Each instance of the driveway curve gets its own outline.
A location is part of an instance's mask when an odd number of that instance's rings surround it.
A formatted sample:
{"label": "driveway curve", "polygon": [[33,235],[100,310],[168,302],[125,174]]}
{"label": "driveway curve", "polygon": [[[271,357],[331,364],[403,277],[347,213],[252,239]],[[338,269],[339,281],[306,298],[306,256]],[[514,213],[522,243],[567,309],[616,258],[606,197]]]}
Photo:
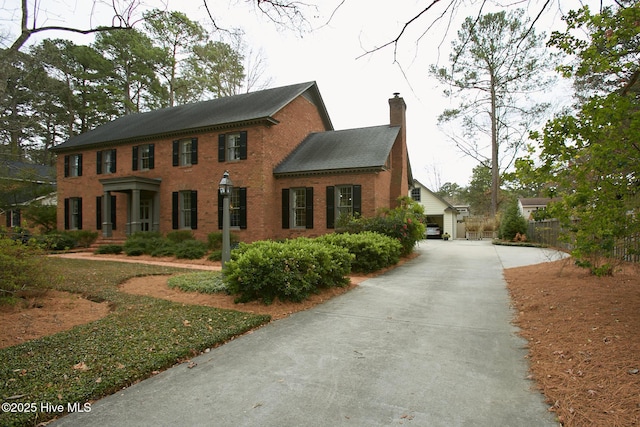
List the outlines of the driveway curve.
{"label": "driveway curve", "polygon": [[104,426],[379,426],[402,425],[429,426],[558,426],[532,381],[527,380],[526,342],[520,338],[511,322],[513,314],[502,272],[502,268],[551,261],[562,256],[552,251],[529,248],[492,246],[488,241],[425,241],[418,249],[420,256],[387,273],[364,282],[350,292],[312,309],[269,324],[192,360],[195,366],[180,365],[94,403],[89,413],[71,414],[51,424],[58,427],[91,425]]}

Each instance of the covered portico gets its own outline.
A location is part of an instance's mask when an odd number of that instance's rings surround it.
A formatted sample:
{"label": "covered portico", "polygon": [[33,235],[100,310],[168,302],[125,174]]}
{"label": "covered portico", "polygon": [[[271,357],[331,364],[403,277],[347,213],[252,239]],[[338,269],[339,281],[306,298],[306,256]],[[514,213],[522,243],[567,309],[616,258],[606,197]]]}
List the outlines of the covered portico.
{"label": "covered portico", "polygon": [[158,231],[160,218],[160,189],[161,179],[144,178],[134,176],[103,179],[99,180],[103,187],[104,195],[102,209],[102,229],[103,237],[112,237],[113,230],[113,226],[110,213],[112,209],[111,203],[111,195],[115,192],[125,193],[127,196],[127,219],[125,231],[126,235],[130,235],[138,231]]}

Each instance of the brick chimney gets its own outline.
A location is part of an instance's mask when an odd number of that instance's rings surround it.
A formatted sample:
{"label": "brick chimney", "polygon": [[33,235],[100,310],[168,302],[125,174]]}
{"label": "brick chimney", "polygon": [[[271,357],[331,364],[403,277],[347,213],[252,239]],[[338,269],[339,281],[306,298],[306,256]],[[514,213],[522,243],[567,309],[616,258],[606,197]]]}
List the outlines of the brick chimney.
{"label": "brick chimney", "polygon": [[408,196],[409,186],[408,182],[409,166],[406,139],[406,105],[403,98],[399,96],[399,93],[394,93],[394,97],[389,99],[390,113],[390,126],[400,126],[400,131],[391,151],[391,174],[390,197],[390,205],[392,208],[397,206],[397,200],[399,196]]}

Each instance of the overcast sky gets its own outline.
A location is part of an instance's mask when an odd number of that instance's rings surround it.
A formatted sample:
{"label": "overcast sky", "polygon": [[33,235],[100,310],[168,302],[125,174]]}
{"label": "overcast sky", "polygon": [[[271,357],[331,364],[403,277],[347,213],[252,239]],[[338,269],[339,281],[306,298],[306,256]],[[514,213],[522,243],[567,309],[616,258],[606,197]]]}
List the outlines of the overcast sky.
{"label": "overcast sky", "polygon": [[[414,0],[375,2],[368,0],[346,0],[338,9],[334,9],[342,0],[323,0],[309,3],[323,3],[325,8],[307,14],[310,25],[316,30],[301,34],[275,25],[242,0],[209,0],[210,9],[221,27],[240,27],[245,33],[244,40],[255,50],[261,49],[268,64],[267,72],[272,87],[316,80],[334,126],[337,130],[385,124],[389,122],[388,100],[398,91],[407,104],[407,136],[409,153],[414,177],[429,187],[450,182],[467,185],[476,162],[460,153],[437,127],[437,117],[444,109],[455,105],[455,101],[443,97],[443,89],[427,72],[431,64],[447,65],[450,44],[465,17],[477,14],[477,7],[469,10],[457,9],[452,23],[447,19],[439,21],[423,34],[450,2],[439,2],[424,17],[411,26],[401,40],[395,57],[393,46],[362,56],[368,50],[394,39],[406,22],[424,8],[431,0]],[[40,25],[69,23],[85,27],[90,13],[86,8],[88,0],[44,0],[39,18]],[[209,29],[210,22],[200,0],[146,0],[145,5],[186,12],[192,20],[198,20]],[[548,32],[550,27],[563,28],[557,9],[545,15],[541,30]],[[530,0],[530,15],[537,14],[542,0]],[[91,43],[91,36],[74,37],[75,43]],[[93,15],[94,24],[108,15],[106,10]],[[41,33],[49,37],[70,37],[64,33]]]}

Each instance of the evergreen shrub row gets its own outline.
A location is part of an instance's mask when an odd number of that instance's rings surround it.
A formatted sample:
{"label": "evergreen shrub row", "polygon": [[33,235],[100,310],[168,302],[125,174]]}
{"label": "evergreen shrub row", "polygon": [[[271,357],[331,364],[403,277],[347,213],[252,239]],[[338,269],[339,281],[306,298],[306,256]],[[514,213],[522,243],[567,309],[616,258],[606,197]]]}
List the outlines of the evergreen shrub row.
{"label": "evergreen shrub row", "polygon": [[238,248],[232,251],[231,260],[225,264],[224,274],[229,293],[239,295],[236,302],[244,302],[261,299],[268,305],[276,298],[285,301],[300,302],[321,288],[345,286],[349,281],[348,276],[354,256],[345,248],[324,243],[314,239],[298,238],[279,242],[273,241],[260,241],[249,244],[241,243]]}
{"label": "evergreen shrub row", "polygon": [[203,242],[196,240],[190,231],[177,231],[168,233],[164,238],[160,232],[138,232],[129,237],[125,243],[123,249],[126,255],[131,256],[150,255],[155,257],[174,256],[180,259],[198,259],[204,257],[207,251],[207,244]]}
{"label": "evergreen shrub row", "polygon": [[369,273],[396,264],[399,260],[403,248],[401,244],[398,240],[376,232],[366,231],[357,234],[345,233],[340,233],[328,234],[317,238],[318,241],[346,248],[354,257],[351,264],[351,271],[356,272]]}

